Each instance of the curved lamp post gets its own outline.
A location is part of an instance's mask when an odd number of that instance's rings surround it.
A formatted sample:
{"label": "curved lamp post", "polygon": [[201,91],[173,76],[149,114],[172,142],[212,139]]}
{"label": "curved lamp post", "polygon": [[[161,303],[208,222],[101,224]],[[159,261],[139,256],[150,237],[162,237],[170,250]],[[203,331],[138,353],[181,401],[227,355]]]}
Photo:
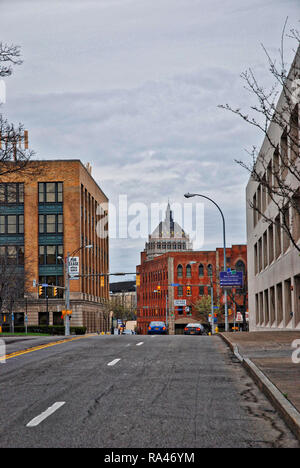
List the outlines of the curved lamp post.
{"label": "curved lamp post", "polygon": [[[187,193],[183,195],[186,198],[191,198],[197,196],[204,198],[210,201],[216,206],[220,213],[222,218],[223,226],[223,244],[224,264],[224,270],[225,272],[227,267],[226,264],[226,247],[225,226],[225,219],[222,211],[216,202],[210,198],[204,195],[200,194],[195,194]],[[227,292],[226,288],[224,292],[225,300],[225,331],[228,331],[228,317],[227,296]]]}

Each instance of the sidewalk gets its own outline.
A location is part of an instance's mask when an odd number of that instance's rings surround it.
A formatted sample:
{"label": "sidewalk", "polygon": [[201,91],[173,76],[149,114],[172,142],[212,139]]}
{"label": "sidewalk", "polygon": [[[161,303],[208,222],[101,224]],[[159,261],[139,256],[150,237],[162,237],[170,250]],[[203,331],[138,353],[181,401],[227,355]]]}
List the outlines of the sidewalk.
{"label": "sidewalk", "polygon": [[[263,331],[261,332],[253,332],[219,333],[223,339],[242,362],[244,366],[254,379],[260,388],[268,397],[281,413],[287,423],[300,440],[300,363],[297,364],[292,362],[292,353],[297,349],[292,347],[293,340],[300,340],[300,331]],[[300,351],[296,356],[300,358]]]}

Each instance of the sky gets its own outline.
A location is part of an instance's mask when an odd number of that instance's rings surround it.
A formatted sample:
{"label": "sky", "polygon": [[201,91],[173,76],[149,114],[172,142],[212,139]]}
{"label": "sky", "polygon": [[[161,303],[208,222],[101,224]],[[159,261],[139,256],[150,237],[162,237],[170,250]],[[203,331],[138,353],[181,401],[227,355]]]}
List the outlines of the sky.
{"label": "sky", "polygon": [[[155,228],[151,209],[155,203],[164,208],[167,202],[182,207],[183,227],[189,232],[190,226],[204,234],[195,238],[194,247],[208,251],[223,246],[221,217],[213,204],[200,198],[185,200],[184,192],[200,193],[213,199],[222,209],[226,222],[226,246],[246,243],[246,205],[245,190],[249,175],[234,159],[249,161],[248,151],[262,143],[263,135],[229,112],[217,107],[225,103],[248,111],[253,101],[240,75],[251,66],[260,83],[267,87],[273,83],[262,43],[272,57],[278,57],[282,31],[286,17],[288,28],[299,28],[300,8],[298,0],[160,0],[0,0],[0,41],[21,46],[23,64],[15,68],[13,75],[5,80],[7,95],[1,111],[11,122],[22,122],[29,133],[30,144],[38,159],[77,159],[92,165],[92,175],[109,199],[112,206],[112,237],[110,241],[110,272],[134,272],[149,233]],[[288,65],[292,61],[294,42],[285,37],[286,60]],[[125,228],[118,214],[125,201],[128,209]],[[201,204],[201,216],[197,216],[196,204]]]}

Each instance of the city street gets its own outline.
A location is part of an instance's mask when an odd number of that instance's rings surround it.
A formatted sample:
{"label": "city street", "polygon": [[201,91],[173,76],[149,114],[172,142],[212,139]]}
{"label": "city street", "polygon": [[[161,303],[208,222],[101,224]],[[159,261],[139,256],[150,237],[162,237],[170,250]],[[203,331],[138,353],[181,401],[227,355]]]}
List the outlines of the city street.
{"label": "city street", "polygon": [[[219,336],[106,336],[92,335],[12,357],[0,366],[0,447],[93,447],[116,448],[181,448],[222,447],[299,447],[298,442]],[[12,353],[14,344],[10,344],[7,354]],[[20,345],[16,342],[15,347],[20,351]]]}

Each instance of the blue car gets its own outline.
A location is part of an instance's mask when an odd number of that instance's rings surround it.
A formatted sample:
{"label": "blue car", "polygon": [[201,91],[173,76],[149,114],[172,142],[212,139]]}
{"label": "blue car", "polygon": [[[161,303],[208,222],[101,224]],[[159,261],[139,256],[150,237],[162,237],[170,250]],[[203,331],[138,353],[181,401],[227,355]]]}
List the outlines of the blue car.
{"label": "blue car", "polygon": [[167,334],[167,328],[165,323],[161,321],[151,321],[148,328],[148,334]]}

